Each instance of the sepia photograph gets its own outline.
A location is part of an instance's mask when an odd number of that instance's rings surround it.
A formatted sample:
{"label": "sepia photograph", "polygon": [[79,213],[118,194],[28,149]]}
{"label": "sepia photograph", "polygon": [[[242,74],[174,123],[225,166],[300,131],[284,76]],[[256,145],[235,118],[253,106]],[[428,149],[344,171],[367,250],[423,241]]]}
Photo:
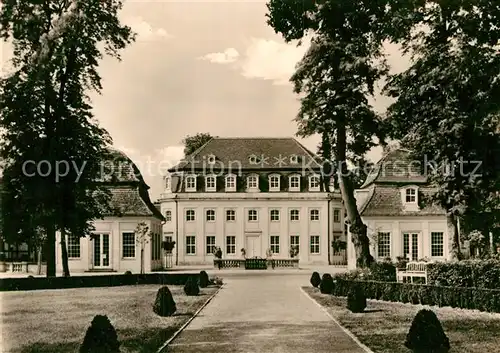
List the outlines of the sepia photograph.
{"label": "sepia photograph", "polygon": [[500,353],[500,1],[490,0],[0,0],[0,353]]}

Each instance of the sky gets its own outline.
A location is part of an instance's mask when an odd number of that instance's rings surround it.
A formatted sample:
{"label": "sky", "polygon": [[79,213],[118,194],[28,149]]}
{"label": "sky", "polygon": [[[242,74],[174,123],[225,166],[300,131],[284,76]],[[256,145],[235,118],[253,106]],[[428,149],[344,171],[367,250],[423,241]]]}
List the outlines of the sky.
{"label": "sky", "polygon": [[[288,80],[293,73],[296,65],[307,49],[307,43],[300,47],[293,43],[287,44],[266,23],[266,6],[264,1],[256,0],[210,1],[130,0],[125,2],[119,18],[137,33],[137,41],[122,51],[122,61],[107,57],[100,64],[103,87],[101,95],[91,94],[94,113],[103,128],[107,129],[114,141],[115,147],[122,150],[137,164],[149,186],[151,199],[156,200],[162,191],[162,175],[166,168],[174,165],[183,155],[182,138],[204,131],[219,137],[282,137],[295,135],[298,126],[293,120],[299,109],[298,98]],[[405,70],[409,61],[402,57],[397,47],[386,45],[390,63],[395,71]],[[378,96],[372,102],[377,110],[383,111],[389,102],[388,98]],[[299,140],[314,152],[320,139],[316,136]],[[381,157],[381,148],[376,148],[367,155],[374,162]],[[4,63],[9,57],[9,46],[4,44],[1,49]]]}

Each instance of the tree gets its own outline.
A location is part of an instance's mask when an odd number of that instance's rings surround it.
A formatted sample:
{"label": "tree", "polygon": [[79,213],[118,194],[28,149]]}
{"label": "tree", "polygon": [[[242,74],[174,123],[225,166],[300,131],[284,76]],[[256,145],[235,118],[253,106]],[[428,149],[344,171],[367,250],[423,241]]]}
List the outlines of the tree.
{"label": "tree", "polygon": [[369,250],[369,240],[366,226],[361,219],[354,196],[353,178],[347,167],[347,161],[355,163],[375,144],[374,137],[378,137],[380,143],[384,143],[384,131],[380,118],[369,104],[366,97],[373,95],[375,82],[387,73],[387,66],[382,55],[382,46],[379,27],[385,22],[385,1],[354,0],[342,2],[338,1],[315,1],[311,0],[298,2],[271,0],[268,4],[268,24],[288,42],[295,40],[302,40],[308,32],[312,37],[311,46],[299,64],[291,79],[296,93],[301,95],[301,107],[296,119],[299,126],[298,136],[308,136],[319,133],[322,137],[321,150],[325,160],[335,160],[335,165],[327,167],[337,173],[342,196],[346,209],[355,250],[357,267],[369,267],[373,260]]}
{"label": "tree", "polygon": [[182,141],[183,145],[185,146],[184,149],[184,154],[186,158],[188,156],[197,150],[204,145],[213,138],[210,134],[211,133],[198,133],[192,136],[189,135],[185,137]]}
{"label": "tree", "polygon": [[139,223],[138,224],[135,230],[135,235],[137,244],[139,244],[140,248],[140,254],[141,268],[140,272],[142,275],[145,271],[144,270],[144,249],[146,244],[150,241],[152,233],[149,231],[149,227],[144,221]]}
{"label": "tree", "polygon": [[408,2],[404,4],[394,1],[390,12],[395,20],[388,33],[389,40],[401,44],[405,52],[412,56],[412,66],[402,73],[392,76],[384,90],[397,101],[388,108],[388,119],[392,125],[392,135],[410,149],[417,160],[430,160],[427,166],[429,181],[439,190],[425,202],[434,202],[443,207],[447,213],[449,232],[452,236],[452,257],[461,258],[457,219],[472,211],[479,212],[488,204],[494,209],[498,207],[498,197],[494,194],[500,185],[498,176],[500,143],[498,132],[500,82],[498,73],[500,69],[500,58],[497,47],[500,39],[500,31],[498,24],[500,9],[496,3],[476,0],[470,1],[429,1]]}
{"label": "tree", "polygon": [[[45,230],[47,234],[47,276],[55,276],[55,233],[60,230],[64,275],[69,276],[65,239],[67,233],[83,237],[93,231],[92,221],[103,217],[109,206],[109,193],[98,182],[101,170],[101,162],[108,158],[106,145],[111,143],[111,139],[105,130],[100,128],[93,116],[87,93],[88,89],[101,92],[101,79],[97,69],[104,52],[119,59],[119,51],[132,41],[134,37],[129,27],[120,25],[117,15],[122,6],[122,1],[117,0],[65,1],[56,0],[20,2],[9,0],[4,2],[0,13],[1,35],[4,40],[11,40],[14,50],[13,73],[0,80],[0,108],[2,112],[0,127],[4,131],[0,154],[5,161],[4,179],[7,187],[3,202],[20,207],[23,212],[31,215],[33,224]],[[15,237],[23,222],[13,220],[10,237]]]}

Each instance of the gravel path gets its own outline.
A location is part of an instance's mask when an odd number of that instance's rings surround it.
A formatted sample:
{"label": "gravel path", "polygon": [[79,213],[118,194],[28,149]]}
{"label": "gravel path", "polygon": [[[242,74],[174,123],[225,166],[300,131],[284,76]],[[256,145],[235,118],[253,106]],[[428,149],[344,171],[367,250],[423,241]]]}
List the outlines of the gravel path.
{"label": "gravel path", "polygon": [[209,353],[247,353],[254,352],[291,353],[296,352],[305,353],[310,352],[365,353],[362,349],[312,301],[303,294],[299,286],[307,285],[309,278],[305,276],[281,275],[273,276],[248,276],[228,279],[226,284],[217,295],[173,342],[167,347],[167,352],[184,353],[204,352]]}

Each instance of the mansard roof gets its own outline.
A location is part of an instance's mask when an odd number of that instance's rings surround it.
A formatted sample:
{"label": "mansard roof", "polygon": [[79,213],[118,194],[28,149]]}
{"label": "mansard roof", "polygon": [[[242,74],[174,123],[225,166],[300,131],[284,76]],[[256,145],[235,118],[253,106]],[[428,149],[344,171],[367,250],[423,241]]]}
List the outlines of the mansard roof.
{"label": "mansard roof", "polygon": [[[399,188],[392,186],[378,185],[374,185],[369,189],[369,194],[363,205],[359,209],[361,216],[370,216],[374,217],[379,216],[436,216],[447,215],[444,209],[434,204],[426,204],[417,211],[411,211],[405,209]],[[434,189],[427,187],[419,187],[418,192],[421,196],[430,197],[435,191]]]}
{"label": "mansard roof", "polygon": [[110,207],[114,211],[106,216],[131,216],[154,217],[164,221],[164,218],[160,211],[154,205],[150,199],[148,191],[150,187],[146,184],[140,171],[130,158],[123,152],[113,147],[109,147],[110,158],[105,162],[105,174],[101,176],[100,182],[109,187],[111,194]]}
{"label": "mansard roof", "polygon": [[374,184],[424,184],[427,182],[427,178],[424,174],[424,165],[423,161],[413,160],[410,155],[410,150],[399,148],[386,152],[383,156],[375,165],[370,172],[361,188],[362,189]]}
{"label": "mansard roof", "polygon": [[[215,157],[215,163],[213,169],[235,170],[239,169],[246,170],[296,170],[306,167],[319,170],[321,161],[320,158],[306,148],[294,138],[288,137],[277,138],[265,137],[243,138],[226,138],[214,137],[204,145],[183,160],[176,166],[170,169],[169,172],[196,170],[211,168],[208,162],[210,156]],[[291,156],[296,156],[300,159],[297,164],[291,163]],[[256,157],[259,161],[256,163],[251,161],[252,157]]]}

